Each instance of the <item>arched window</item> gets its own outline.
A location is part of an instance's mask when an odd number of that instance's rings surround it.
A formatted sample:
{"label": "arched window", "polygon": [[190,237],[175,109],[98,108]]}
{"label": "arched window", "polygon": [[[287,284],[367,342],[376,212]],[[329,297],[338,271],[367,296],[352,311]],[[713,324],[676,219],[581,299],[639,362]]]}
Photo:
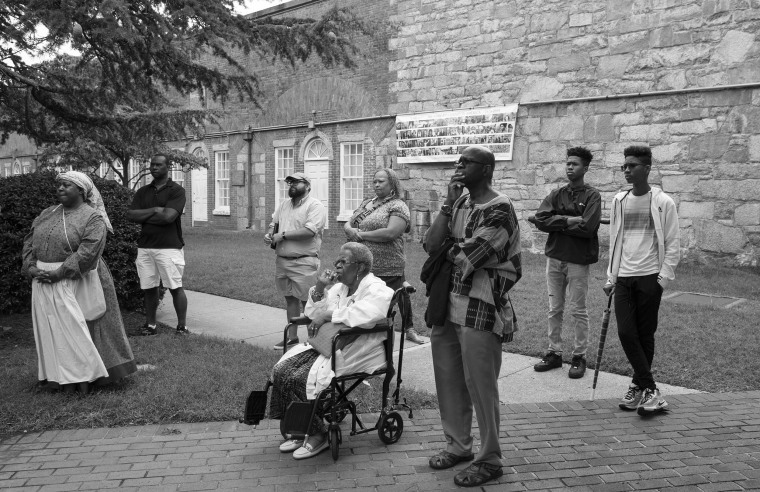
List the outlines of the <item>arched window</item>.
{"label": "arched window", "polygon": [[13,175],[21,175],[22,173],[22,168],[20,162],[17,160],[15,160],[13,164]]}
{"label": "arched window", "polygon": [[328,147],[321,139],[316,139],[311,142],[307,148],[304,156],[305,160],[322,160],[329,159],[330,152]]}

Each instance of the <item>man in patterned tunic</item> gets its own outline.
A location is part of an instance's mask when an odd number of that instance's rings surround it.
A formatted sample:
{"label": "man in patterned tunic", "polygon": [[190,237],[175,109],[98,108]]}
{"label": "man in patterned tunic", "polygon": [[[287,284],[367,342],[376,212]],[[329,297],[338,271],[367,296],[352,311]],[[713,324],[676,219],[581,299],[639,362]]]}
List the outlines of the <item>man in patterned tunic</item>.
{"label": "man in patterned tunic", "polygon": [[[431,335],[433,362],[443,430],[448,446],[428,461],[433,469],[447,469],[463,461],[475,460],[471,465],[456,475],[454,481],[459,486],[478,486],[503,475],[499,438],[499,398],[497,381],[502,361],[502,343],[510,341],[517,326],[508,292],[521,277],[520,234],[516,214],[509,198],[493,189],[491,184],[495,165],[495,155],[486,147],[470,146],[463,151],[448,186],[448,194],[440,212],[428,231],[425,240],[426,249],[431,256],[439,254],[446,239],[453,239],[453,245],[446,254],[453,266],[449,281],[447,314],[444,326],[434,326]],[[481,447],[477,457],[473,456],[471,428],[474,407],[480,431]],[[462,194],[464,186],[469,194]]]}

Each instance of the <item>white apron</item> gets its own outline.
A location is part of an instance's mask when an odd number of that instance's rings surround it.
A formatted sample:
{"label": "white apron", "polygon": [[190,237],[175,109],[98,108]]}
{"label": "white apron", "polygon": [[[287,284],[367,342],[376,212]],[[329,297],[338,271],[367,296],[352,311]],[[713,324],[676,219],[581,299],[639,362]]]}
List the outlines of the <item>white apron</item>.
{"label": "white apron", "polygon": [[[92,340],[83,314],[74,294],[74,287],[78,280],[70,279],[63,279],[52,284],[42,283],[36,280],[32,281],[32,318],[38,358],[38,379],[57,383],[62,385],[83,382],[91,382],[101,377],[106,377],[108,373]],[[49,263],[38,261],[36,267],[46,271],[56,270],[63,263]]]}

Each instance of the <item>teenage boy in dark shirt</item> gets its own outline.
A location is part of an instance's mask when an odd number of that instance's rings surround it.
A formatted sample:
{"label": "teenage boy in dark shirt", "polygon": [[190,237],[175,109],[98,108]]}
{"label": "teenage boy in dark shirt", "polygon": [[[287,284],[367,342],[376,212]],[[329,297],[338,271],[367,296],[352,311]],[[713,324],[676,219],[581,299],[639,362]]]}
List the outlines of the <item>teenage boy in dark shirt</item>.
{"label": "teenage boy in dark shirt", "polygon": [[589,325],[586,304],[590,266],[598,261],[599,244],[597,235],[601,213],[601,198],[598,191],[584,182],[584,177],[594,156],[584,147],[575,147],[567,150],[566,173],[569,181],[567,185],[553,191],[544,199],[535,216],[529,219],[539,230],[549,233],[545,248],[547,258],[546,269],[547,288],[549,297],[548,332],[549,344],[547,353],[534,369],[540,372],[562,367],[562,324],[566,301],[574,335],[574,342],[569,377],[575,379],[583,377],[586,369],[586,354],[588,343]]}

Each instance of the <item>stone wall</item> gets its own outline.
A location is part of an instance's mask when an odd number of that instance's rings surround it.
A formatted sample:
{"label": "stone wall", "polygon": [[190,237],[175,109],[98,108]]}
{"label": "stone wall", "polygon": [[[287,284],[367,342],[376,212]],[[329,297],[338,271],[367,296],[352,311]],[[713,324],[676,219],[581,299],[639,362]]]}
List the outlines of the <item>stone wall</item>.
{"label": "stone wall", "polygon": [[[519,214],[526,248],[542,249],[544,240],[526,221],[549,191],[565,183],[563,164],[567,147],[585,145],[596,155],[587,180],[601,191],[607,208],[613,194],[626,185],[620,170],[623,148],[634,143],[652,146],[655,162],[650,180],[675,198],[680,213],[683,251],[691,258],[720,258],[732,263],[757,264],[760,253],[760,89],[755,86],[727,90],[672,93],[702,87],[757,83],[760,87],[760,2],[754,1],[676,0],[506,1],[482,0],[394,1],[396,13],[390,20],[400,25],[390,44],[396,55],[389,65],[396,78],[389,88],[396,98],[389,111],[400,113],[492,106],[520,102],[512,161],[499,163],[495,186],[513,198]],[[419,235],[445,195],[452,166],[422,164],[402,166]],[[610,100],[577,102],[556,100],[610,95]],[[604,226],[600,232],[603,243],[608,232]]]}

